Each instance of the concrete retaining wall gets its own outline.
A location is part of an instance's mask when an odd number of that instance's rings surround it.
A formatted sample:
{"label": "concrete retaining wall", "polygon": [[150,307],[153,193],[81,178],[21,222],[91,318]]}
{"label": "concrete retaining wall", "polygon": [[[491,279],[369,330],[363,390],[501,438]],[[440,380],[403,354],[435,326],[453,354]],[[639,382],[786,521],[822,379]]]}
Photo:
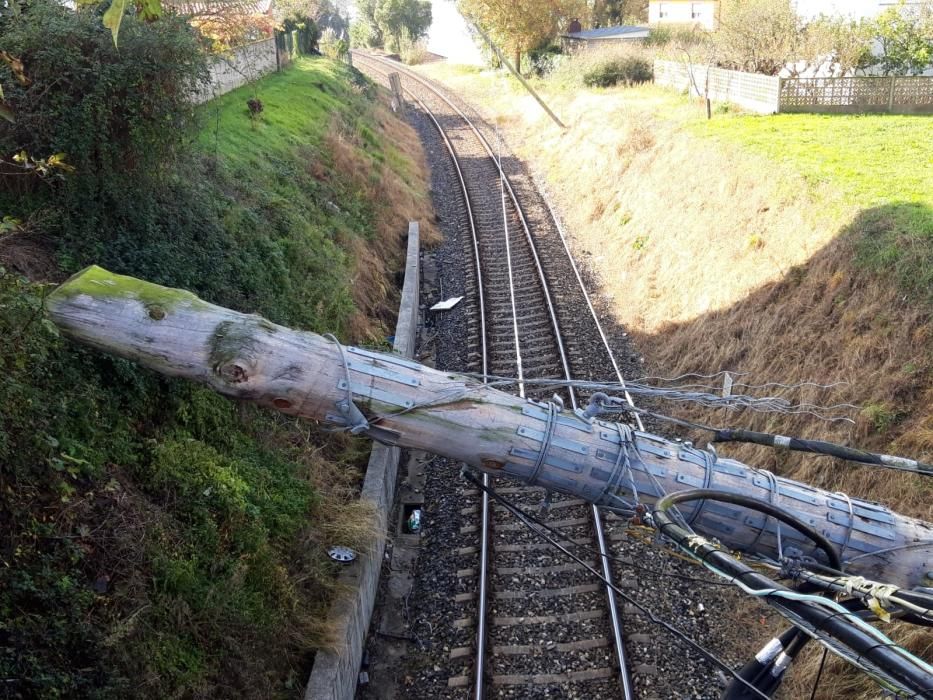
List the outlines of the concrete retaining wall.
{"label": "concrete retaining wall", "polygon": [[277,52],[275,38],[270,38],[236,48],[227,56],[215,56],[210,69],[211,79],[209,88],[196,94],[193,101],[199,104],[224,94],[252,80],[277,70]]}
{"label": "concrete retaining wall", "polygon": [[[339,648],[333,652],[318,652],[304,695],[305,700],[352,700],[355,694],[363,650],[378,588],[380,572],[385,549],[389,514],[392,507],[400,453],[399,448],[374,444],[360,498],[374,502],[378,515],[378,535],[369,552],[362,554],[342,574],[339,581],[351,591],[332,607],[331,619],[341,631]],[[396,352],[410,358],[414,355],[418,323],[420,275],[419,264],[419,225],[410,221],[405,274],[394,346]]]}

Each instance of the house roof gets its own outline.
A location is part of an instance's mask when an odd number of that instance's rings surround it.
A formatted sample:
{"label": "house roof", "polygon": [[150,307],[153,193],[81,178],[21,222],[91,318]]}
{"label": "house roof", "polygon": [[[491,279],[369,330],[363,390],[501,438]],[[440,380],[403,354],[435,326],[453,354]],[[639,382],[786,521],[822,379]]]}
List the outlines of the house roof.
{"label": "house roof", "polygon": [[640,38],[647,37],[650,31],[648,27],[640,26],[615,26],[581,31],[572,33],[562,34],[563,37],[588,41],[629,38]]}

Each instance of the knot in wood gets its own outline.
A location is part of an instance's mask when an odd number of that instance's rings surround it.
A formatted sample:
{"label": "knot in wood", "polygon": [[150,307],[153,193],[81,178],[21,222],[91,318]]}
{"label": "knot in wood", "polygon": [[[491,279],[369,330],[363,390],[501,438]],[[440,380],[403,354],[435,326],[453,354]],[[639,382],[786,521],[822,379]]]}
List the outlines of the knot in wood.
{"label": "knot in wood", "polygon": [[219,373],[222,378],[229,383],[241,383],[247,381],[249,377],[248,377],[246,369],[235,363],[230,363],[221,366],[219,369]]}
{"label": "knot in wood", "polygon": [[150,305],[148,308],[148,314],[151,319],[158,321],[164,319],[166,315],[165,309],[158,305]]}

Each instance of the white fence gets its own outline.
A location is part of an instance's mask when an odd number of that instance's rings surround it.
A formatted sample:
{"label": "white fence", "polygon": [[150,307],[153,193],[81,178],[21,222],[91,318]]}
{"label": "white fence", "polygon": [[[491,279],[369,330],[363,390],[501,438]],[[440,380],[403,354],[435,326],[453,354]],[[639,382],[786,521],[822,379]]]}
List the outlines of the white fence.
{"label": "white fence", "polygon": [[780,78],[696,65],[667,61],[654,61],[654,79],[656,84],[671,87],[681,91],[689,91],[692,95],[700,97],[706,96],[708,78],[709,98],[714,101],[724,101],[733,103],[755,112],[770,114],[779,112]]}
{"label": "white fence", "polygon": [[708,95],[711,100],[730,102],[759,113],[770,114],[781,112],[856,113],[861,112],[933,113],[933,76],[893,76],[889,77],[867,76],[836,78],[782,78],[669,61],[656,61],[654,67],[655,83],[702,97],[706,96],[708,78]]}
{"label": "white fence", "polygon": [[228,92],[244,84],[268,73],[277,71],[278,65],[276,42],[273,37],[236,48],[229,54],[215,56],[210,69],[211,82],[209,87],[197,93],[194,98],[194,103],[202,103]]}

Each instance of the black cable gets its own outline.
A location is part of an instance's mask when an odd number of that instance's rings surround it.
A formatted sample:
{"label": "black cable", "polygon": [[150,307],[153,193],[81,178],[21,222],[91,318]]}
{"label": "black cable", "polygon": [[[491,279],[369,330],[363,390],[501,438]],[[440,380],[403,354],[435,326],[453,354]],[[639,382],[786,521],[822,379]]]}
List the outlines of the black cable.
{"label": "black cable", "polygon": [[528,526],[531,531],[540,536],[583,567],[595,576],[626,602],[631,604],[645,614],[651,621],[660,626],[685,643],[707,660],[728,673],[751,690],[755,696],[769,700],[768,696],[763,694],[742,678],[727,664],[713,653],[708,651],[691,639],[683,632],[666,621],[659,618],[649,609],[634,599],[592,567],[571,552],[558,542],[534,527],[530,521],[526,521],[521,511],[492,489],[485,486],[470,473],[465,473],[464,477],[499,502]]}
{"label": "black cable", "polygon": [[[894,600],[890,603],[896,606],[905,613],[899,616],[900,620],[923,626],[933,626],[933,596],[921,591],[906,589],[897,589],[897,597],[910,604],[922,609],[922,613],[904,607]],[[829,583],[809,578],[810,572],[801,572],[797,575],[811,585],[817,586],[825,590],[833,590],[837,592],[849,591],[842,586],[847,575],[831,568],[817,563],[810,563],[807,567],[820,571],[824,571],[840,577]],[[864,596],[868,594],[853,590],[854,594]]]}
{"label": "black cable", "polygon": [[901,457],[879,454],[824,441],[798,438],[738,429],[724,429],[673,417],[620,403],[612,403],[612,409],[622,412],[636,413],[683,427],[713,433],[713,442],[733,442],[748,443],[834,457],[848,461],[882,468],[933,477],[933,465]]}
{"label": "black cable", "polygon": [[672,494],[659,500],[653,513],[658,529],[684,550],[735,580],[741,578],[746,587],[763,592],[762,598],[784,615],[795,621],[795,625],[811,629],[819,636],[825,635],[824,644],[830,645],[844,657],[853,659],[857,665],[864,663],[869,674],[881,679],[886,683],[912,693],[913,697],[926,698],[933,687],[933,674],[913,661],[899,648],[894,649],[884,644],[879,645],[877,638],[853,623],[850,618],[853,613],[835,611],[830,612],[816,603],[783,597],[774,593],[793,593],[789,589],[756,572],[707,541],[696,537],[673,521],[666,509],[678,494]]}
{"label": "black cable", "polygon": [[810,696],[810,700],[814,700],[815,698],[816,692],[818,689],[824,668],[826,662],[828,651],[825,647],[823,651],[818,671]]}
{"label": "black cable", "polygon": [[733,587],[730,583],[693,577],[675,572],[664,572],[629,561],[617,556],[602,553],[598,550],[583,544],[576,543],[558,530],[552,527],[534,515],[512,504],[513,508],[525,518],[548,531],[574,548],[594,555],[601,559],[617,563],[625,567],[640,571],[660,577],[671,577],[690,582],[698,583],[716,587]]}
{"label": "black cable", "polygon": [[[791,627],[776,638],[772,639],[741,668],[737,674],[757,689],[770,696],[772,692],[763,687],[776,659],[783,653],[801,631],[797,628]],[[746,687],[733,680],[726,688],[721,696],[720,700],[747,700],[750,696]]]}
{"label": "black cable", "polygon": [[[741,670],[740,674],[763,692],[772,695],[778,690],[786,675],[786,671],[802,650],[812,638],[799,627],[793,626],[783,632],[780,636],[769,641]],[[719,700],[748,700],[749,696],[745,688],[733,682],[725,690]],[[863,616],[875,617],[858,598],[850,598],[839,603],[848,610]],[[782,662],[782,666],[778,667],[782,654],[787,658]],[[798,588],[798,592],[803,592]]]}
{"label": "black cable", "polygon": [[915,460],[873,453],[862,450],[824,441],[804,439],[738,429],[714,429],[714,442],[740,442],[785,448],[794,451],[830,456],[849,461],[902,471],[906,471],[928,476],[933,475],[933,465],[921,463]]}
{"label": "black cable", "polygon": [[655,504],[655,508],[665,510],[683,502],[699,500],[710,500],[740,505],[766,514],[779,520],[792,527],[813,541],[819,549],[825,553],[832,567],[841,571],[843,567],[840,555],[825,535],[774,504],[759,500],[752,497],[737,493],[713,489],[691,489],[670,494],[665,496]]}

